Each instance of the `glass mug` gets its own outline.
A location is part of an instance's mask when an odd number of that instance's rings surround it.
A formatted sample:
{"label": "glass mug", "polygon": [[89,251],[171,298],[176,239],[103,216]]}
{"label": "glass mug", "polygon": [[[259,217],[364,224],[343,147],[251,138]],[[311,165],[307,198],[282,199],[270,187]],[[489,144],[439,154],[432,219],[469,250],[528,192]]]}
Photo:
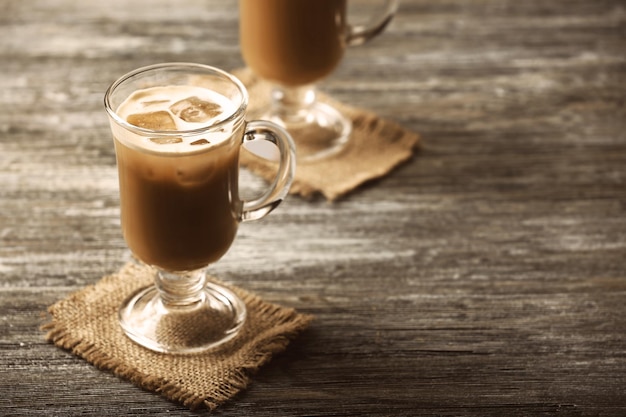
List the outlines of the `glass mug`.
{"label": "glass mug", "polygon": [[347,46],[359,45],[381,33],[391,20],[397,9],[397,0],[385,0],[384,12],[368,25],[351,26],[347,21],[348,0],[239,0],[240,24],[240,45],[243,58],[249,68],[262,79],[272,83],[269,109],[258,117],[276,122],[288,130],[296,143],[298,161],[315,161],[338,153],[348,143],[352,127],[351,121],[332,106],[317,101],[313,84],[327,76],[337,67]]}
{"label": "glass mug", "polygon": [[[110,86],[105,95],[105,106],[114,140],[119,178],[122,232],[133,256],[153,268],[155,284],[131,296],[121,307],[119,315],[122,328],[132,340],[152,350],[169,353],[194,353],[215,347],[235,337],[245,321],[246,306],[231,290],[206,280],[205,268],[222,257],[233,243],[239,223],[264,217],[280,203],[289,190],[295,170],[295,153],[292,139],[281,127],[266,121],[245,121],[249,95],[241,82],[232,75],[213,67],[189,63],[167,63],[141,68],[124,75]],[[239,152],[242,144],[268,140],[277,146],[279,155],[277,176],[261,197],[243,202],[238,195]]]}

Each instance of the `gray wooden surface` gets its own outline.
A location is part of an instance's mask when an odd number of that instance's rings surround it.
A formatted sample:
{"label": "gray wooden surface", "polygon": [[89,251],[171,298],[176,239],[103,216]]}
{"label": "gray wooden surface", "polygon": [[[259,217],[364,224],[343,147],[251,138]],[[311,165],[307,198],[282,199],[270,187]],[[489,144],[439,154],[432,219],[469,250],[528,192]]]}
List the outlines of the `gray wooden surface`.
{"label": "gray wooden surface", "polygon": [[[423,135],[423,150],[410,162],[334,204],[291,197],[265,221],[243,225],[233,248],[211,271],[270,300],[317,316],[309,330],[257,374],[251,387],[217,412],[224,416],[344,416],[429,415],[506,416],[517,415],[626,416],[626,4],[620,0],[486,0],[405,0],[389,30],[370,44],[350,50],[340,67],[320,88],[341,100],[373,111]],[[238,49],[237,4],[234,0],[139,0],[133,1],[1,0],[0,17],[0,415],[198,415],[97,369],[44,341],[40,327],[46,307],[120,267],[129,256],[119,230],[117,182],[113,149],[102,104],[103,91],[116,77],[139,66],[166,61],[195,61],[233,70],[243,65]]]}

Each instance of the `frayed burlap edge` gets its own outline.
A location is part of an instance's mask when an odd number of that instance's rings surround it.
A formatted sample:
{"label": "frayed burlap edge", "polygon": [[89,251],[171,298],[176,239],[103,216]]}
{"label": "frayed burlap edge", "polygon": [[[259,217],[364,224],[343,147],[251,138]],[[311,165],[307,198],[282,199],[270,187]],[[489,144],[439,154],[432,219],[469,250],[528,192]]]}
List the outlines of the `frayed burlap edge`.
{"label": "frayed burlap edge", "polygon": [[[332,202],[352,192],[365,183],[383,177],[405,162],[411,159],[420,146],[420,135],[406,129],[397,123],[381,117],[373,112],[344,104],[323,93],[318,93],[318,100],[338,109],[352,120],[353,137],[339,154],[317,161],[297,164],[296,174],[289,192],[305,198],[310,198],[319,193]],[[271,86],[261,80],[248,68],[233,69],[233,74],[239,78],[247,88],[250,95],[249,112],[253,114],[269,105]],[[241,164],[266,180],[272,181],[276,173],[276,164],[242,151]]]}
{"label": "frayed burlap edge", "polygon": [[[254,374],[275,355],[285,350],[290,342],[310,324],[314,316],[298,313],[294,310],[265,302],[259,297],[235,287],[230,287],[244,302],[248,310],[255,309],[266,317],[270,318],[279,323],[261,334],[255,336],[235,354],[246,359],[233,370],[228,380],[214,392],[207,394],[186,390],[179,384],[166,378],[157,377],[141,372],[136,368],[120,359],[112,356],[95,343],[84,339],[74,334],[73,330],[55,316],[58,310],[74,303],[80,298],[85,298],[86,294],[96,292],[115,279],[116,273],[102,278],[99,282],[76,292],[48,308],[48,312],[52,319],[40,327],[45,333],[45,339],[60,348],[67,350],[101,370],[110,372],[119,377],[128,381],[145,390],[157,393],[167,399],[181,404],[193,410],[203,406],[212,411],[229,400],[248,386]],[[120,272],[137,266],[131,263],[123,267]],[[136,349],[143,349],[137,345]]]}

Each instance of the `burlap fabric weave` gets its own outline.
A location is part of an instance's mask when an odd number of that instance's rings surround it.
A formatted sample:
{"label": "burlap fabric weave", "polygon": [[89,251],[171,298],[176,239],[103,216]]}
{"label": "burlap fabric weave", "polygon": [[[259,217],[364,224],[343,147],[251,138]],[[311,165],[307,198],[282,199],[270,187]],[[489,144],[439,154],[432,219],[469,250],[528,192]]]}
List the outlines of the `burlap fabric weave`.
{"label": "burlap fabric weave", "polygon": [[134,343],[124,335],[118,322],[118,309],[124,299],[137,290],[152,283],[152,276],[147,268],[130,262],[117,273],[103,278],[94,285],[85,288],[48,308],[53,320],[42,327],[47,331],[46,338],[58,346],[71,351],[100,369],[109,371],[147,390],[155,392],[171,400],[193,409],[204,406],[213,410],[250,384],[252,374],[275,354],[284,350],[291,339],[310,324],[311,316],[300,314],[294,310],[265,302],[257,296],[236,287],[229,287],[245,302],[247,309],[247,318],[240,335],[217,350],[206,353],[190,355],[167,355],[153,352]]}
{"label": "burlap fabric weave", "polygon": [[[343,104],[322,93],[318,93],[318,100],[330,104],[338,109],[352,120],[352,134],[349,142],[341,152],[331,157],[314,162],[298,163],[295,177],[289,193],[309,197],[319,192],[327,199],[332,201],[351,192],[361,185],[369,181],[386,175],[399,165],[411,158],[418,145],[420,138],[418,134],[407,130],[393,121],[384,119],[369,111]],[[257,77],[248,69],[238,69],[232,72],[244,83],[250,95],[249,112],[253,114],[269,105],[271,86]],[[268,180],[273,179],[275,170],[271,163],[242,152],[242,164],[257,174]]]}

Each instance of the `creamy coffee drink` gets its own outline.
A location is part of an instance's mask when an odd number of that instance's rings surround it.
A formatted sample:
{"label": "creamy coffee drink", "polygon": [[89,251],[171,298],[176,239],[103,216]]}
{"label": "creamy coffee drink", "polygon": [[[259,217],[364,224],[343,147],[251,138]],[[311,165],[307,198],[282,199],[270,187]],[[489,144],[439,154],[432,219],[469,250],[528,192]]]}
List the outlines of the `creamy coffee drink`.
{"label": "creamy coffee drink", "polygon": [[240,41],[242,53],[247,65],[263,78],[286,86],[307,85],[319,80],[331,73],[341,60],[345,47],[346,15],[346,0],[240,0]]}
{"label": "creamy coffee drink", "polygon": [[[115,128],[113,132],[119,171],[122,229],[128,245],[133,253],[143,262],[171,271],[178,271],[198,269],[218,260],[229,248],[236,234],[240,204],[237,196],[239,151],[244,124],[227,129],[205,130],[197,135],[192,134],[170,135],[157,133],[153,135],[135,134],[129,129]],[[129,123],[137,127],[157,131],[188,131],[209,126],[234,113],[233,104],[225,97],[213,91],[195,86],[164,86],[135,91],[119,107],[116,112]]]}
{"label": "creamy coffee drink", "polygon": [[[239,223],[258,220],[266,216],[280,204],[289,191],[295,172],[295,152],[292,139],[282,127],[265,120],[246,121],[249,96],[243,84],[234,76],[215,67],[194,63],[175,62],[158,64],[136,69],[115,80],[104,94],[104,103],[115,145],[120,188],[121,224],[126,242],[140,263],[148,265],[155,284],[138,289],[121,304],[119,311],[120,326],[129,339],[150,350],[168,354],[193,354],[213,349],[235,338],[246,321],[246,304],[235,292],[207,277],[205,269],[224,255],[234,240]],[[241,200],[239,196],[239,149],[246,144],[266,143],[277,149],[276,175],[259,197]]]}

